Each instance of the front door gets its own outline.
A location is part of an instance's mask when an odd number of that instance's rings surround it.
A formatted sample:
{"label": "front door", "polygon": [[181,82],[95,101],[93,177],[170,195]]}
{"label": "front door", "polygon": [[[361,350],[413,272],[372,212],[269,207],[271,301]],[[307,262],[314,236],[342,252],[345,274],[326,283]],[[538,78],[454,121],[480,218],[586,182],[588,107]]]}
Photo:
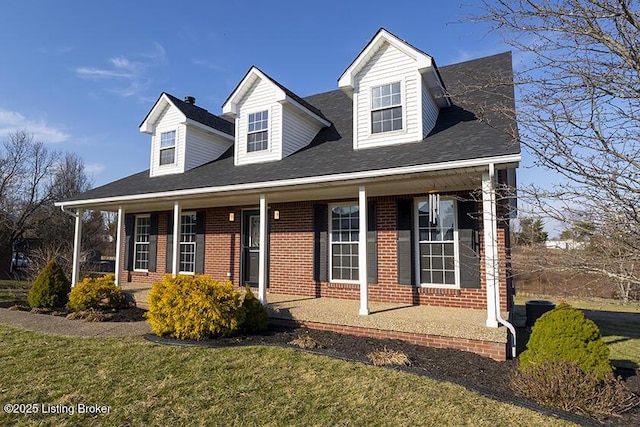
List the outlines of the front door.
{"label": "front door", "polygon": [[257,286],[259,278],[259,252],[261,243],[260,240],[260,217],[258,209],[257,210],[243,211],[243,227],[242,244],[243,250],[242,254],[243,276],[243,284],[248,284],[252,286]]}

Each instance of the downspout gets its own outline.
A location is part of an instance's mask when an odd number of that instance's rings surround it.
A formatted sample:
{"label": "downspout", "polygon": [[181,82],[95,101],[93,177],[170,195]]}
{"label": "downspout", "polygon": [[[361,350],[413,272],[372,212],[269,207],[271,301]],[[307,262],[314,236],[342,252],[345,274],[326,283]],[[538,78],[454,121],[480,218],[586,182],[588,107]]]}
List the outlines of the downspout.
{"label": "downspout", "polygon": [[78,214],[77,215],[77,211],[75,212],[70,211],[66,210],[64,206],[62,204],[60,207],[63,212],[73,217],[74,218],[76,218]]}
{"label": "downspout", "polygon": [[[494,293],[496,304],[495,303],[496,311],[496,320],[501,324],[508,328],[512,336],[511,350],[513,359],[516,357],[516,333],[515,326],[501,317],[500,302],[499,279],[497,286],[494,286]],[[492,234],[495,238],[497,243],[497,209],[495,191],[495,187],[491,195],[492,201],[491,206],[492,214],[494,219],[492,222]],[[490,162],[489,167],[489,179],[493,186],[495,185],[494,176],[495,175],[494,164]],[[498,259],[498,250],[497,245],[493,245],[494,256],[492,257],[494,263],[493,267],[494,271],[498,271],[497,265],[495,265]]]}

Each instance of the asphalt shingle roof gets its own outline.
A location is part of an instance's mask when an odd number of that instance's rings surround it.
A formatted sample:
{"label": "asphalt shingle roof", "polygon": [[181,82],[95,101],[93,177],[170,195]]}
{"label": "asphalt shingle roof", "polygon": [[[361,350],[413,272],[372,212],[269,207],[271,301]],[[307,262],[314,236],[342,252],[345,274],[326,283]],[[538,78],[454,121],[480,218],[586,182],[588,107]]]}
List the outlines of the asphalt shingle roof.
{"label": "asphalt shingle roof", "polygon": [[[218,159],[181,174],[150,177],[147,170],[77,195],[71,199],[79,201],[100,198],[239,184],[251,183],[393,168],[516,154],[520,154],[520,147],[511,130],[517,130],[513,115],[503,116],[487,106],[502,105],[514,111],[514,100],[511,54],[508,52],[440,68],[440,73],[451,97],[453,105],[440,111],[435,128],[425,139],[419,142],[359,150],[353,150],[352,129],[352,100],[341,89],[306,97],[304,101],[319,110],[333,125],[320,131],[308,146],[279,161],[239,166],[234,166],[233,146]],[[174,98],[186,106],[190,105]]]}
{"label": "asphalt shingle roof", "polygon": [[166,92],[163,92],[180,111],[188,118],[229,135],[234,136],[235,130],[234,124],[222,117],[217,116],[211,113],[207,110],[197,105],[186,102]]}

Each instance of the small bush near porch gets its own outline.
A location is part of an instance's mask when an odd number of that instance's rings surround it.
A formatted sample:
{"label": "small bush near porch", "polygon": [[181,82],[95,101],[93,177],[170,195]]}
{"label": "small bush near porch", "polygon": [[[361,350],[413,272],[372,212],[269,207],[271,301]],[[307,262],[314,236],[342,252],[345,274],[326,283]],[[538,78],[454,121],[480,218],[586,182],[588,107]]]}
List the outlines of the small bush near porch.
{"label": "small bush near porch", "polygon": [[153,285],[148,297],[149,307],[147,318],[154,333],[160,336],[165,335],[180,339],[191,340],[200,340],[211,337],[232,335],[242,330],[251,333],[266,330],[267,312],[248,290],[245,294],[236,290],[231,282],[220,282],[206,275],[173,277],[166,275],[163,280]]}

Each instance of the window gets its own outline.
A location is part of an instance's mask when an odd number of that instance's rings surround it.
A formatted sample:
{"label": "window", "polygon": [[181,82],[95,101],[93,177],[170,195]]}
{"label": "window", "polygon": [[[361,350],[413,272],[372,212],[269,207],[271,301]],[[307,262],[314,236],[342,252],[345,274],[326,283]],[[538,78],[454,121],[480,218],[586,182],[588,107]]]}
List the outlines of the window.
{"label": "window", "polygon": [[356,281],[359,279],[358,272],[358,251],[359,229],[359,207],[356,205],[352,206],[333,206],[330,210],[330,243],[331,280],[344,281]]}
{"label": "window", "polygon": [[265,150],[268,148],[268,111],[263,111],[261,112],[253,113],[249,114],[247,144],[247,152],[251,152]]}
{"label": "window", "polygon": [[179,271],[182,273],[195,273],[196,249],[196,226],[197,218],[196,213],[189,213],[181,215],[180,249],[180,256]]}
{"label": "window", "polygon": [[402,123],[401,86],[399,82],[373,87],[371,95],[371,122],[372,124],[371,133],[378,133],[401,130],[403,126]]}
{"label": "window", "polygon": [[161,133],[160,150],[160,165],[174,164],[175,160],[175,131]]}
{"label": "window", "polygon": [[451,199],[439,201],[439,197],[430,200],[436,200],[437,206],[431,206],[429,202],[425,200],[417,202],[418,239],[419,243],[419,279],[421,284],[447,286],[456,286],[458,282],[456,271],[456,240],[457,236],[456,229],[455,201]]}
{"label": "window", "polygon": [[148,270],[149,264],[149,247],[150,225],[150,216],[136,216],[135,220],[134,261],[134,270]]}

